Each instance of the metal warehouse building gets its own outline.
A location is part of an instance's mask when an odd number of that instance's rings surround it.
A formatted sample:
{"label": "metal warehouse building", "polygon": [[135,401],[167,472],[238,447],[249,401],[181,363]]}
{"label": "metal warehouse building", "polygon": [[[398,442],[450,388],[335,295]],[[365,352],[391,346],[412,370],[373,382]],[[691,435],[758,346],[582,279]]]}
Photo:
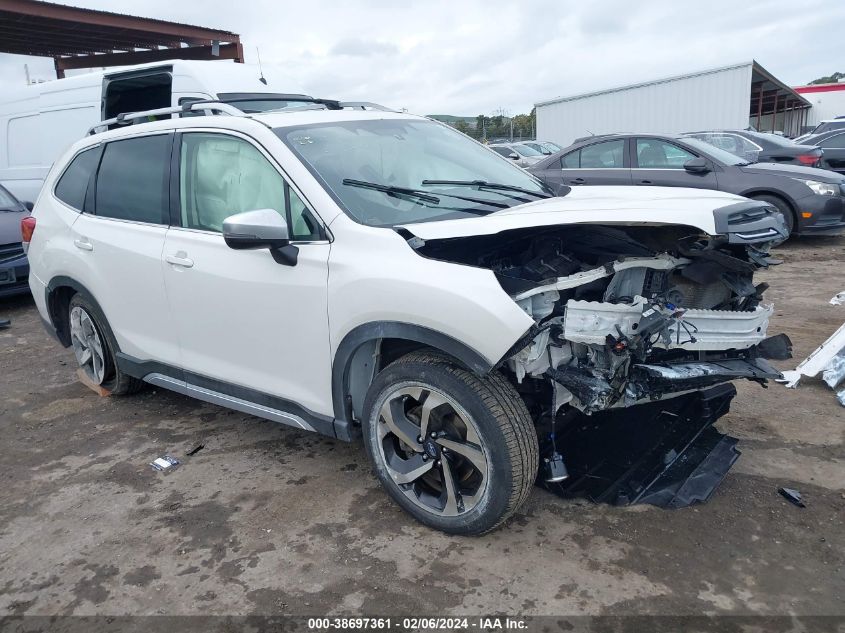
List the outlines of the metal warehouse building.
{"label": "metal warehouse building", "polygon": [[742,129],[752,125],[761,132],[778,130],[790,135],[797,135],[806,123],[811,103],[799,93],[777,79],[754,60],[748,62],[591,93],[548,100],[536,104],[537,138],[568,146],[576,138],[593,134],[633,132],[674,133],[712,129]]}

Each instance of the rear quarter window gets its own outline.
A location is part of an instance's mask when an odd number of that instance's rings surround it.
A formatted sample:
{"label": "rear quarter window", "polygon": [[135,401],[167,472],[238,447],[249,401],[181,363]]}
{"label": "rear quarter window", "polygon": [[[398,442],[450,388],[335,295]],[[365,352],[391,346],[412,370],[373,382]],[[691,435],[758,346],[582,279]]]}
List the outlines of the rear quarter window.
{"label": "rear quarter window", "polygon": [[66,204],[80,211],[84,209],[84,201],[92,174],[96,168],[99,155],[99,147],[95,147],[86,150],[77,155],[70,163],[58,181],[54,191],[57,198]]}

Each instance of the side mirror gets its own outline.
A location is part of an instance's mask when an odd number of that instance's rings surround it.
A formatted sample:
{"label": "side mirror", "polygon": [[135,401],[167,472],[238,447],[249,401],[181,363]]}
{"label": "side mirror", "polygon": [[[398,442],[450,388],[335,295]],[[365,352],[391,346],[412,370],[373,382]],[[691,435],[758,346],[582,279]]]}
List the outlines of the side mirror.
{"label": "side mirror", "polygon": [[24,201],[23,203],[22,201],[23,206],[29,211],[31,212],[33,210],[34,206],[33,202],[28,201]]}
{"label": "side mirror", "polygon": [[227,217],[223,223],[223,236],[226,243],[230,248],[237,250],[269,249],[274,259],[278,263],[288,265],[295,265],[297,260],[298,248],[290,244],[289,230],[286,222],[279,213],[271,209],[261,209],[237,214]]}
{"label": "side mirror", "polygon": [[687,172],[694,173],[698,173],[702,174],[710,171],[707,161],[703,158],[698,157],[691,159],[684,163],[684,168]]}
{"label": "side mirror", "polygon": [[507,157],[513,160],[519,160],[520,156],[515,152],[511,152]]}

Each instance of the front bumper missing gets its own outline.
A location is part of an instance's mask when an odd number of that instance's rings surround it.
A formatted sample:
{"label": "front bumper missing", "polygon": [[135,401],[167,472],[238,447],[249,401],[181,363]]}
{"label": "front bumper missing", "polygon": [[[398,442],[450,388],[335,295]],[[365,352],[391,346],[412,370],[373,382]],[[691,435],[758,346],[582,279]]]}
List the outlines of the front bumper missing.
{"label": "front bumper missing", "polygon": [[[769,319],[773,312],[773,306],[759,306],[753,311],[738,311],[699,309],[685,309],[682,317],[667,327],[671,343],[667,345],[663,340],[655,342],[654,347],[707,351],[731,349],[745,349],[758,343],[765,338]],[[564,335],[567,341],[588,344],[604,345],[608,335],[617,337],[620,330],[628,339],[633,337],[646,309],[645,299],[638,297],[639,301],[630,304],[581,301],[571,300],[567,302],[564,326]]]}
{"label": "front bumper missing", "polygon": [[[556,444],[563,456],[570,475],[565,481],[551,484],[538,479],[538,485],[563,498],[584,497],[593,501],[621,505],[644,503],[670,508],[678,508],[707,501],[741,453],[736,448],[737,439],[718,433],[713,424],[728,411],[736,390],[732,384],[721,384],[702,391],[685,394],[672,399],[594,413],[588,416],[574,409],[566,409],[557,417],[555,425]],[[541,446],[541,452],[549,450],[549,446]]]}

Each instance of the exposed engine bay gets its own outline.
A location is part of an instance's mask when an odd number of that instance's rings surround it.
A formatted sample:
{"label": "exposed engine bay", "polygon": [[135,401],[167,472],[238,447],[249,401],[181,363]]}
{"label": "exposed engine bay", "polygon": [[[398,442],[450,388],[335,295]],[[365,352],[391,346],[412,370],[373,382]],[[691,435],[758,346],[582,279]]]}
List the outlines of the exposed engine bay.
{"label": "exposed engine bay", "polygon": [[581,224],[512,231],[505,240],[501,234],[429,242],[417,250],[428,257],[489,268],[513,299],[536,323],[499,364],[510,372],[523,391],[538,381],[552,385],[553,412],[566,404],[588,413],[664,398],[744,377],[762,383],[781,375],[764,359],[788,357],[790,344],[784,336],[766,340],[766,331],[773,307],[764,300],[767,283],[753,284],[754,271],[776,263],[768,255],[773,233],[763,232],[760,240],[728,235],[711,236],[687,226],[617,226]]}
{"label": "exposed engine bay", "polygon": [[[428,231],[428,241],[409,230],[409,243],[421,256],[492,270],[504,291],[535,322],[503,356],[496,366],[513,382],[535,421],[542,460],[537,483],[561,497],[579,496],[615,504],[647,503],[676,508],[707,500],[739,456],[736,439],[717,431],[713,424],[727,412],[737,389],[729,382],[742,378],[765,384],[782,375],[766,360],[791,358],[791,343],[786,335],[765,336],[774,307],[764,300],[767,284],[753,282],[754,272],[777,263],[768,251],[789,235],[780,212],[762,202],[742,201],[711,210],[715,230],[708,232],[661,215],[659,222],[639,223],[635,219],[660,216],[632,201],[623,223],[607,216],[592,225],[580,208],[577,222],[550,225],[532,217],[533,226],[483,234],[468,234],[453,237]],[[706,223],[699,213],[697,227]]]}

